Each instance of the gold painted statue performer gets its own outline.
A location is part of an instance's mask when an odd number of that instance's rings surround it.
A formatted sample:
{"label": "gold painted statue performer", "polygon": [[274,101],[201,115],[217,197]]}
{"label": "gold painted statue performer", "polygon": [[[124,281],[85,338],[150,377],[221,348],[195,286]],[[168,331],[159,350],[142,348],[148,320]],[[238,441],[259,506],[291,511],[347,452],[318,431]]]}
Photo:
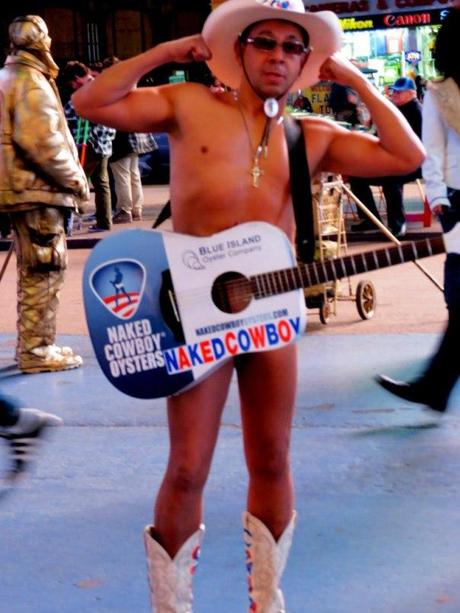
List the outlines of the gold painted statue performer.
{"label": "gold painted statue performer", "polygon": [[72,212],[81,208],[90,199],[86,177],[78,159],[78,154],[66,122],[55,81],[59,70],[50,53],[51,42],[46,24],[40,16],[29,15],[14,19],[9,28],[10,52],[0,73],[1,116],[0,121],[0,212],[9,213],[13,227],[18,277],[18,332],[16,358],[21,371],[27,373],[62,370],[80,367],[83,359],[69,348],[55,345],[58,298],[67,265],[66,224]]}

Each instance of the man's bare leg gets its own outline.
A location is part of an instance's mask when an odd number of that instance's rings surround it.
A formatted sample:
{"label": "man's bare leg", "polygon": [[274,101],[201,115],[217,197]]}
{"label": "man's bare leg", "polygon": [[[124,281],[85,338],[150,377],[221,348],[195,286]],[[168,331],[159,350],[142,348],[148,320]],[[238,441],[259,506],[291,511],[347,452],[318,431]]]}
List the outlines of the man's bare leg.
{"label": "man's bare leg", "polygon": [[155,505],[155,537],[172,558],[187,538],[197,530],[202,520],[202,498],[204,486],[208,476],[219,429],[222,412],[227,396],[234,363],[228,362],[198,385],[183,393],[168,399],[168,418],[170,442],[170,451],[167,469]]}
{"label": "man's bare leg", "polygon": [[238,358],[237,366],[241,404],[245,453],[249,472],[248,511],[264,523],[271,532],[276,541],[292,519],[294,499],[292,476],[290,468],[289,451],[292,421],[295,403],[297,376],[297,348],[292,345],[282,349],[265,353],[252,354]]}

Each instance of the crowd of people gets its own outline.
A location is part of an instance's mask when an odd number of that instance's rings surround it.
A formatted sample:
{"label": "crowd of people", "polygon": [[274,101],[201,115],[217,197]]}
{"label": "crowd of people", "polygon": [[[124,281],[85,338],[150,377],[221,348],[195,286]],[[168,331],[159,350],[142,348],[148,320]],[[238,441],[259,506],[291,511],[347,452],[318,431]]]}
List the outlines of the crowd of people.
{"label": "crowd of people", "polygon": [[90,232],[110,230],[113,224],[128,223],[141,220],[144,202],[143,189],[139,166],[139,155],[153,151],[158,147],[153,134],[118,131],[112,128],[83,119],[75,111],[70,95],[111,65],[119,61],[117,57],[111,55],[99,64],[90,67],[79,61],[69,61],[60,72],[60,84],[62,96],[65,101],[64,109],[67,121],[76,142],[84,156],[80,156],[84,169],[94,188],[95,202],[95,223],[89,227]]}
{"label": "crowd of people", "polygon": [[[249,221],[264,221],[280,228],[294,245],[296,232],[282,118],[289,94],[325,79],[352,91],[368,109],[376,134],[347,129],[336,123],[312,116],[300,123],[309,164],[305,171],[305,182],[322,170],[354,178],[357,167],[367,184],[377,175],[395,178],[399,186],[422,166],[432,210],[441,217],[446,236],[459,219],[459,119],[460,77],[456,63],[458,10],[452,10],[441,31],[436,52],[439,71],[445,78],[428,89],[423,104],[423,138],[429,147],[428,156],[408,116],[401,112],[406,104],[418,110],[415,85],[404,77],[393,85],[393,104],[378,92],[357,67],[340,54],[341,34],[338,18],[331,12],[306,13],[302,0],[265,4],[255,0],[227,0],[210,14],[201,34],[162,43],[137,56],[102,67],[96,79],[88,66],[73,60],[63,68],[61,78],[70,93],[63,107],[56,84],[58,70],[49,51],[51,42],[45,22],[37,16],[18,17],[10,26],[11,51],[0,74],[0,94],[11,112],[2,115],[0,210],[11,216],[18,269],[18,325],[16,357],[19,369],[26,374],[81,367],[83,360],[70,349],[56,345],[56,312],[67,261],[65,232],[72,214],[84,210],[89,198],[87,175],[96,189],[96,230],[110,230],[112,223],[142,218],[141,196],[135,187],[136,136],[165,128],[173,142],[171,201],[172,224],[175,231],[203,237]],[[297,383],[297,347],[291,344],[275,350],[238,356],[226,362],[198,384],[166,399],[170,444],[167,467],[155,501],[153,519],[144,532],[152,606],[156,611],[191,611],[193,598],[192,579],[204,533],[203,495],[217,441],[220,422],[233,374],[237,380],[241,409],[244,452],[249,477],[246,504],[242,517],[247,564],[250,611],[277,612],[286,610],[280,584],[293,538],[297,516],[290,458],[290,442]],[[454,357],[459,328],[460,285],[459,254],[454,247],[446,259],[446,297],[450,320],[439,351],[428,371],[418,381],[407,384],[381,377],[380,384],[399,396],[443,412],[460,369]],[[6,439],[13,451],[13,472],[22,470],[18,448],[61,420],[6,398],[0,400],[0,436]],[[217,93],[194,82],[138,89],[136,85],[146,72],[170,62],[206,62],[219,83]],[[118,210],[113,218],[108,165],[113,167]],[[433,388],[443,378],[442,392],[435,396]],[[78,153],[76,144],[86,144],[85,157]]]}

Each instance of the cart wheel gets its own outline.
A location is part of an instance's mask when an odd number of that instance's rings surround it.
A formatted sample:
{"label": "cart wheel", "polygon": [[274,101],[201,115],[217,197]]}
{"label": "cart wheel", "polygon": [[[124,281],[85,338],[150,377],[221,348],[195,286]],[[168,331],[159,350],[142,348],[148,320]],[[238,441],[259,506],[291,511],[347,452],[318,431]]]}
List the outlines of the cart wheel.
{"label": "cart wheel", "polygon": [[325,325],[329,322],[330,317],[331,313],[330,303],[327,297],[323,296],[321,302],[319,310],[319,315],[321,323]]}
{"label": "cart wheel", "polygon": [[356,290],[356,304],[359,315],[364,320],[372,318],[374,314],[376,305],[376,297],[374,285],[369,281],[360,281]]}

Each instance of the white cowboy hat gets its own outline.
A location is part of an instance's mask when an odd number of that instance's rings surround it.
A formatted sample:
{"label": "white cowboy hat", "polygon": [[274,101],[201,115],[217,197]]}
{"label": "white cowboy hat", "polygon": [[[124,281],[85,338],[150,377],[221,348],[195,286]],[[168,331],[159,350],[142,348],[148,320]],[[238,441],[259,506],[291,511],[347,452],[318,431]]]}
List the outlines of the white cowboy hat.
{"label": "white cowboy hat", "polygon": [[309,33],[312,51],[301,73],[290,89],[295,90],[310,86],[319,81],[319,69],[326,59],[340,49],[342,32],[337,16],[332,11],[322,11],[314,13],[306,12],[302,0],[227,0],[210,13],[203,27],[202,35],[212,54],[212,58],[207,63],[212,73],[230,88],[239,88],[242,70],[235,56],[234,46],[239,34],[252,24],[264,20],[284,20],[297,24]]}

